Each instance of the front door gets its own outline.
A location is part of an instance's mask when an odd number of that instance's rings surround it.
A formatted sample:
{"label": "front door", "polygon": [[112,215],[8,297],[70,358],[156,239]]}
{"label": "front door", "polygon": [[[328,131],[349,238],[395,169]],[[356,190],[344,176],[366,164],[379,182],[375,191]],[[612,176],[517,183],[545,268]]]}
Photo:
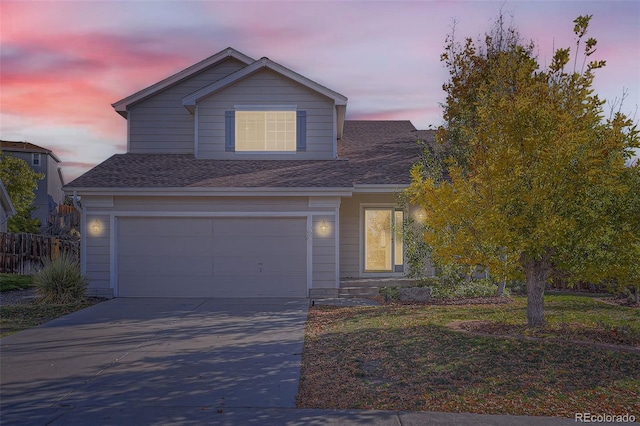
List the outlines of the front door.
{"label": "front door", "polygon": [[365,208],[364,213],[364,272],[403,272],[403,250],[402,235],[403,211],[398,209],[390,208]]}

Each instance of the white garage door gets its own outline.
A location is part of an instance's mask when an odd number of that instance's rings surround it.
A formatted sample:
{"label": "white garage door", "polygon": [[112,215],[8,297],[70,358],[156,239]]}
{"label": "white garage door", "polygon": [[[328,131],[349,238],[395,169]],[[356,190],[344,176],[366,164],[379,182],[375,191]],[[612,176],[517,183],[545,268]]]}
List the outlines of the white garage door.
{"label": "white garage door", "polygon": [[118,223],[117,257],[118,281],[118,297],[307,297],[306,277],[307,254],[306,241],[306,218],[119,218]]}

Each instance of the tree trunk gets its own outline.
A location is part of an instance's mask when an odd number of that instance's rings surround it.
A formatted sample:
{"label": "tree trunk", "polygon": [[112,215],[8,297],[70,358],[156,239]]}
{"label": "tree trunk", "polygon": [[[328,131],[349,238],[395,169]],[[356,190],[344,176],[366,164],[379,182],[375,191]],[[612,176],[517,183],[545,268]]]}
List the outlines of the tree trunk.
{"label": "tree trunk", "polygon": [[549,260],[550,255],[546,255],[541,259],[529,260],[524,263],[524,267],[526,276],[527,298],[527,321],[529,327],[539,327],[544,325],[544,306],[543,301],[545,286],[547,281],[551,274],[552,269]]}
{"label": "tree trunk", "polygon": [[497,295],[498,297],[502,297],[504,295],[504,291],[506,286],[506,280],[503,280],[498,283]]}

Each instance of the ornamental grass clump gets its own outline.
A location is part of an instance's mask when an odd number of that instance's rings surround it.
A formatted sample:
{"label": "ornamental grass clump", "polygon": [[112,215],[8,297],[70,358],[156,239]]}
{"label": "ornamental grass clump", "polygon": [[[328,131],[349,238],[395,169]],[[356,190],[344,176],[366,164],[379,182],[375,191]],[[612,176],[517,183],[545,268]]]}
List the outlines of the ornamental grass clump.
{"label": "ornamental grass clump", "polygon": [[35,286],[35,290],[40,302],[54,304],[66,304],[80,301],[85,297],[88,280],[81,272],[80,266],[76,259],[66,253],[62,253],[57,259],[46,262],[42,270],[34,275],[33,282]]}

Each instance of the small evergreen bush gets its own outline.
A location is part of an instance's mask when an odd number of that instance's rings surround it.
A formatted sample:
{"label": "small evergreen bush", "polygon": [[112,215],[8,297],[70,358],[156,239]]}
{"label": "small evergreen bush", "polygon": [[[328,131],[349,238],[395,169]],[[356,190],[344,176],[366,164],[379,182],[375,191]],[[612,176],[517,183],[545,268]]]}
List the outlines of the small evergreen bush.
{"label": "small evergreen bush", "polygon": [[57,259],[46,262],[43,268],[39,272],[34,275],[33,280],[36,294],[41,302],[55,304],[65,304],[80,301],[85,297],[88,281],[86,277],[82,275],[80,266],[76,259],[66,253],[62,253]]}
{"label": "small evergreen bush", "polygon": [[[465,284],[459,285],[453,293],[453,297],[496,297],[498,286],[489,279],[477,279]],[[508,297],[510,294],[509,290],[505,288],[503,295]]]}
{"label": "small evergreen bush", "polygon": [[[432,297],[437,298],[456,298],[479,297],[496,297],[498,286],[489,279],[476,279],[468,281],[468,282],[464,280],[456,281],[444,279],[439,283],[435,283],[432,286]],[[510,294],[509,289],[505,289],[503,295],[508,297]]]}
{"label": "small evergreen bush", "polygon": [[398,287],[393,286],[390,286],[386,287],[381,287],[379,290],[379,294],[386,300],[398,300],[399,298],[399,291]]}

